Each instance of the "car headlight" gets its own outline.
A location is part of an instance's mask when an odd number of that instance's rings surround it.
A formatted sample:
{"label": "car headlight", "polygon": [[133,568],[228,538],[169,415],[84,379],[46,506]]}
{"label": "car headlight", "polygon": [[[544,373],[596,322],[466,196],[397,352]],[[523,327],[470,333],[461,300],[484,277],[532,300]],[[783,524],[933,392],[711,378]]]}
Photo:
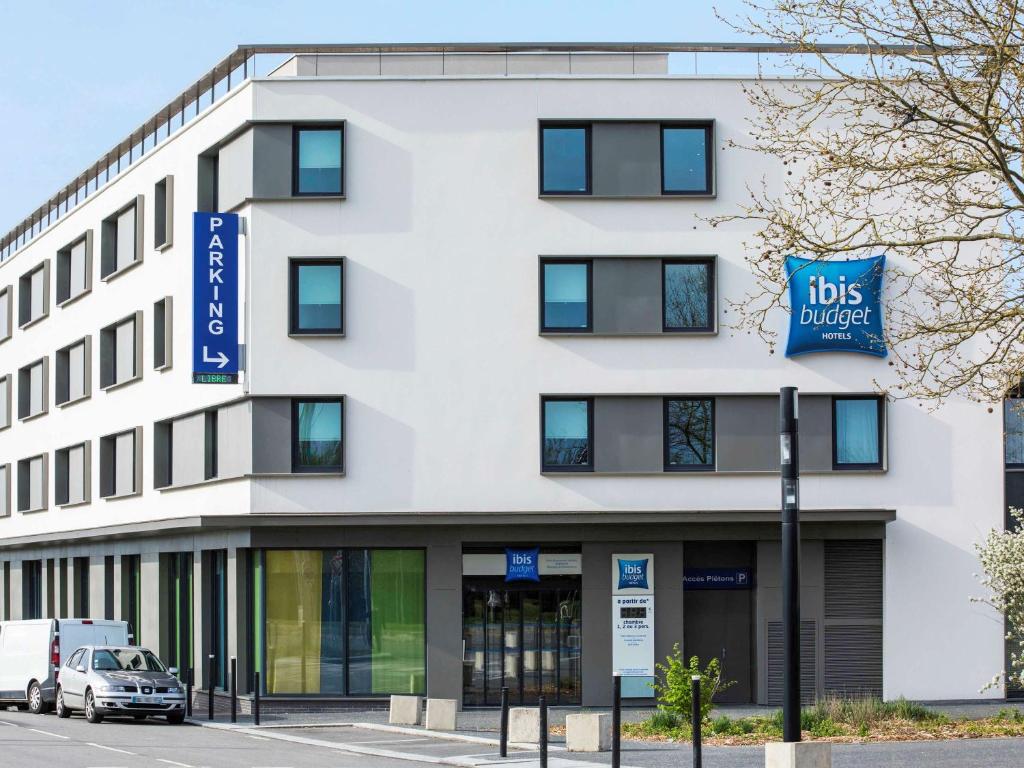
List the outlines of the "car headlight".
{"label": "car headlight", "polygon": [[97,688],[99,692],[109,693],[110,692],[123,692],[129,689],[122,685],[102,685]]}

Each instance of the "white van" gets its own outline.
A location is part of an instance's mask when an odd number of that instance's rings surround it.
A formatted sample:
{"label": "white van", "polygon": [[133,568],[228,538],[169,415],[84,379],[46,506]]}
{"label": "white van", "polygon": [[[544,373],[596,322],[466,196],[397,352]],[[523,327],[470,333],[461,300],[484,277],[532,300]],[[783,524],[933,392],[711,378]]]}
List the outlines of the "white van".
{"label": "white van", "polygon": [[12,704],[39,714],[47,712],[55,700],[56,671],[60,668],[63,650],[68,654],[85,645],[131,645],[134,641],[127,622],[84,619],[39,619],[0,622],[0,708]]}

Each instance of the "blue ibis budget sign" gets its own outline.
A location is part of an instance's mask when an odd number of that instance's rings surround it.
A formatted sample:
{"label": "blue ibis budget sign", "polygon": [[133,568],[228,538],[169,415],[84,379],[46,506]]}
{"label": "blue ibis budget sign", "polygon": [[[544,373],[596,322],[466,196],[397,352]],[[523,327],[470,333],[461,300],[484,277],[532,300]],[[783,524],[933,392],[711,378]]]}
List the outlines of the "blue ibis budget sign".
{"label": "blue ibis budget sign", "polygon": [[522,581],[540,581],[539,570],[539,547],[523,549],[506,548],[506,571],[505,582]]}
{"label": "blue ibis budget sign", "polygon": [[237,214],[229,213],[195,212],[193,222],[193,383],[236,383],[239,369],[238,317],[238,248],[239,218]]}
{"label": "blue ibis budget sign", "polygon": [[618,590],[635,589],[648,590],[648,559],[620,559],[618,561]]}
{"label": "blue ibis budget sign", "polygon": [[846,261],[821,261],[788,256],[785,263],[786,274],[789,282],[790,305],[792,309],[786,357],[808,353],[840,351],[863,353],[879,357],[887,356],[882,327],[881,300],[885,255],[863,259]]}

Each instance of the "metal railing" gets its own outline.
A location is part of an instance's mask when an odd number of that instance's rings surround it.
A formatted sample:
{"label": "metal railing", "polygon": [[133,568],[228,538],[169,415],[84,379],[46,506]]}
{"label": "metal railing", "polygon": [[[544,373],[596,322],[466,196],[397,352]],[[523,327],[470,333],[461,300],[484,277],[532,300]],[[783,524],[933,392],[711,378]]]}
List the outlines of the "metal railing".
{"label": "metal railing", "polygon": [[0,261],[5,260],[176,132],[196,119],[206,110],[250,79],[267,75],[293,55],[363,55],[430,54],[440,55],[485,54],[663,54],[684,58],[685,64],[674,74],[688,74],[691,54],[693,75],[715,75],[713,68],[700,67],[701,56],[724,54],[757,57],[750,76],[762,76],[761,55],[859,55],[910,52],[908,46],[875,46],[835,43],[817,45],[814,52],[788,45],[772,43],[448,43],[368,45],[359,44],[291,45],[285,44],[241,45],[132,132],[0,238]]}

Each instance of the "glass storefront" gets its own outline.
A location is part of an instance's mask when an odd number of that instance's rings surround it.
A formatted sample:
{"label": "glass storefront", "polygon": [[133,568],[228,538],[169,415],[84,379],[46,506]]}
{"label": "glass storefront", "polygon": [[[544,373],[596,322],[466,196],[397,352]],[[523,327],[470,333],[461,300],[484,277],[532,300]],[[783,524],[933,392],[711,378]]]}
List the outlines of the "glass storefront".
{"label": "glass storefront", "polygon": [[425,551],[417,549],[331,549],[327,550],[265,550],[255,573],[263,576],[254,592],[257,598],[256,614],[263,617],[261,637],[263,656],[257,666],[263,670],[267,694],[360,696],[398,693],[417,694],[425,693]]}
{"label": "glass storefront", "polygon": [[506,583],[502,576],[463,577],[464,662],[463,699],[464,706],[496,706],[500,704],[501,687],[508,686],[512,704],[535,704],[541,694],[550,705],[581,704],[581,597],[580,576],[542,577],[540,582]]}

